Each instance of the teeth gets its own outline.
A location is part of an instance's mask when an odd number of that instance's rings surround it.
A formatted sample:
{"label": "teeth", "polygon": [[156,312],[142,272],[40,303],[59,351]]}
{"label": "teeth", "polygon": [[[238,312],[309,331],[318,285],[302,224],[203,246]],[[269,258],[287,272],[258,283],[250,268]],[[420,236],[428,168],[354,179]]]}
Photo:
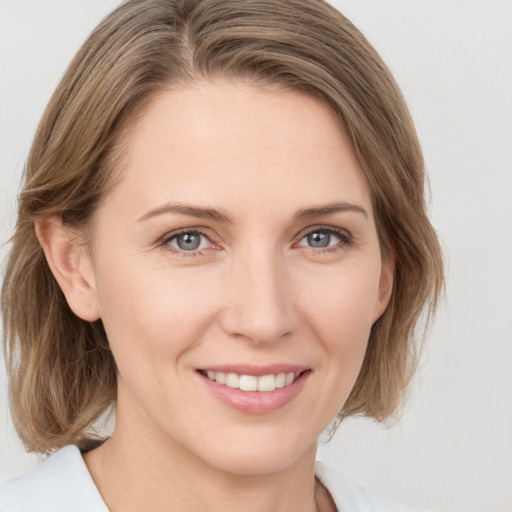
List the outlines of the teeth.
{"label": "teeth", "polygon": [[227,373],[225,376],[225,385],[232,388],[239,388],[239,377],[237,374],[233,373]]}
{"label": "teeth", "polygon": [[281,388],[285,386],[286,382],[286,375],[284,372],[276,375],[276,377],[275,384],[276,388]]}
{"label": "teeth", "polygon": [[258,389],[258,378],[254,376],[246,375],[241,375],[239,378],[239,388],[244,391],[257,391]]}
{"label": "teeth", "polygon": [[259,377],[257,380],[257,390],[260,391],[272,391],[276,389],[276,377],[273,375],[266,375]]}
{"label": "teeth", "polygon": [[295,373],[293,372],[264,375],[259,377],[250,375],[239,375],[235,373],[227,373],[211,371],[207,371],[206,376],[211,380],[235,389],[240,389],[244,391],[259,391],[263,392],[272,391],[290,385],[299,376],[300,372]]}

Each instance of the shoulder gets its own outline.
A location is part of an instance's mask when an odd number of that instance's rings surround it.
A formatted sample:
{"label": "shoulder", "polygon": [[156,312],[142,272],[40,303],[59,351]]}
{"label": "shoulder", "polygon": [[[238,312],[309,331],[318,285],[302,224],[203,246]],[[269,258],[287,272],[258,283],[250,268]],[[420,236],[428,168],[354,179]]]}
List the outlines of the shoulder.
{"label": "shoulder", "polygon": [[78,448],[74,446],[67,446],[54,454],[39,466],[27,473],[0,484],[0,511],[5,512],[109,512],[102,499],[89,473]]}
{"label": "shoulder", "polygon": [[315,468],[316,475],[322,483],[329,491],[339,511],[349,510],[352,512],[427,512],[427,511],[399,503],[384,497],[358,484],[322,463],[317,461]]}

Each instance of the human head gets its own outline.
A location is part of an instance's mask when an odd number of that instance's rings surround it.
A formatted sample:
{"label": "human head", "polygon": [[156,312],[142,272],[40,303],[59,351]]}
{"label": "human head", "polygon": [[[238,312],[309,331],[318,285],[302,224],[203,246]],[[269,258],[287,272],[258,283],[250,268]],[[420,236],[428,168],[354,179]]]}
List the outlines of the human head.
{"label": "human head", "polygon": [[[72,314],[49,270],[34,230],[36,219],[59,214],[66,224],[86,231],[94,219],[94,211],[108,189],[115,186],[116,164],[122,157],[123,133],[156,93],[170,86],[184,86],[199,80],[222,78],[298,90],[322,100],[334,110],[351,142],[370,187],[383,255],[395,260],[394,289],[389,307],[373,328],[360,376],[340,416],[362,413],[380,420],[394,412],[414,366],[413,332],[425,303],[434,306],[442,281],[440,249],[425,212],[423,160],[415,132],[401,94],[384,64],[362,35],[337,11],[322,1],[203,1],[136,0],[124,3],[101,23],[78,53],[53,96],[38,129],[26,169],[26,183],[20,198],[20,210],[3,289],[4,324],[9,348],[13,415],[21,436],[29,448],[42,451],[85,440],[87,428],[115,398],[115,367],[101,322],[85,323]],[[18,342],[21,350],[18,357],[15,348]]]}

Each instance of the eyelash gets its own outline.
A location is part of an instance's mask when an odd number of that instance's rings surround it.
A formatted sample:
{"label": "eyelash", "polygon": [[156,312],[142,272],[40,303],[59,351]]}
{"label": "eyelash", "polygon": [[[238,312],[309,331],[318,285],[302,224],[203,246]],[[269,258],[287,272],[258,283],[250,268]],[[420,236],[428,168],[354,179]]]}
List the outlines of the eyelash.
{"label": "eyelash", "polygon": [[[347,248],[354,244],[354,239],[347,231],[329,226],[317,226],[301,232],[298,236],[298,243],[311,234],[320,232],[335,236],[340,240],[337,244],[331,247],[320,248],[308,247],[313,250],[314,254],[321,254],[337,252]],[[160,245],[166,250],[174,254],[184,257],[192,257],[204,255],[201,250],[189,251],[180,250],[171,246],[170,243],[182,234],[198,235],[207,239],[212,243],[209,237],[204,233],[195,229],[182,229],[182,230],[168,234],[161,239]],[[308,246],[300,246],[306,248]]]}
{"label": "eyelash", "polygon": [[311,234],[320,232],[335,236],[339,239],[339,242],[333,246],[322,248],[308,247],[313,250],[315,254],[321,254],[337,252],[353,245],[354,239],[347,231],[329,226],[318,226],[313,228],[309,228],[299,234],[299,242],[309,235]]}
{"label": "eyelash", "polygon": [[199,256],[203,254],[200,250],[192,251],[186,251],[174,248],[169,243],[181,235],[187,234],[194,235],[198,235],[208,240],[212,243],[209,237],[204,233],[198,230],[194,229],[185,229],[187,228],[171,233],[163,237],[161,241],[161,246],[166,250],[174,254],[185,257],[192,257]]}

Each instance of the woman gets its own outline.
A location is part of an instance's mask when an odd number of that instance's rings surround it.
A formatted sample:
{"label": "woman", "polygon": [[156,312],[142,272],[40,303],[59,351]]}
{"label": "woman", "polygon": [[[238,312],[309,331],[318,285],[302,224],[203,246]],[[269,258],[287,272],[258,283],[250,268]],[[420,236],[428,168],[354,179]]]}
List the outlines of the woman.
{"label": "woman", "polygon": [[[13,418],[27,449],[43,453],[63,448],[37,469],[0,487],[0,510],[215,510],[229,506],[241,510],[409,510],[361,488],[315,462],[316,442],[323,429],[357,413],[382,420],[395,413],[414,369],[414,328],[423,309],[432,314],[443,282],[439,243],[426,215],[423,194],[423,162],[415,132],[401,94],[385,65],[358,30],[336,10],[321,1],[129,0],[99,24],[75,57],[45,112],[31,149],[2,296]],[[93,430],[96,421],[116,403],[114,432],[106,441]]]}

